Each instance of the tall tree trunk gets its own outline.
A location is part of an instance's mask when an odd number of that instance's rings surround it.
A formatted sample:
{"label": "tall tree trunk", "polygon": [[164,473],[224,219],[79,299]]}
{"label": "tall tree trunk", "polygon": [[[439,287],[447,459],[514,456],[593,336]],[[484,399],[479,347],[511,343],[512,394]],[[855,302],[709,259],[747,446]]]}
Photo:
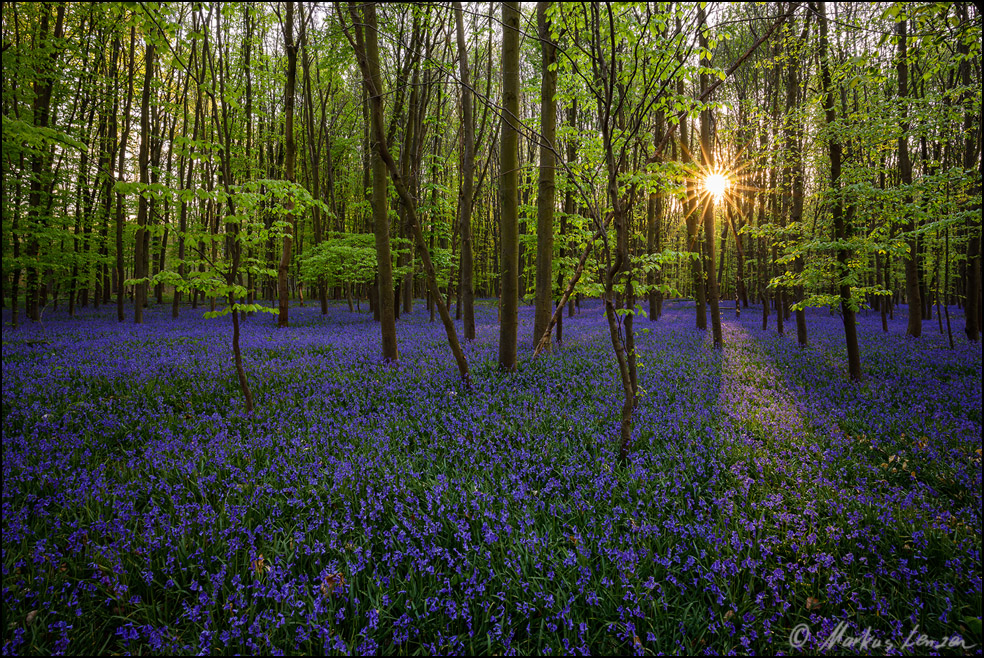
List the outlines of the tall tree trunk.
{"label": "tall tree trunk", "polygon": [[500,155],[501,239],[500,243],[501,291],[499,349],[498,363],[501,369],[511,371],[516,369],[517,359],[518,301],[519,294],[518,205],[519,153],[519,22],[520,14],[518,2],[502,2],[502,93],[503,115],[501,124]]}
{"label": "tall tree trunk", "polygon": [[[113,84],[111,104],[106,103],[107,115],[104,120],[107,130],[106,147],[101,157],[102,195],[102,225],[100,231],[99,259],[101,263],[97,266],[96,278],[101,280],[101,285],[97,285],[97,309],[100,302],[108,304],[110,297],[110,281],[108,263],[109,250],[108,237],[112,211],[112,196],[114,181],[113,165],[117,147],[117,116],[119,112],[119,100],[117,85]],[[114,37],[107,70],[109,79],[115,81],[117,74],[118,60],[120,49],[119,37]]]}
{"label": "tall tree trunk", "polygon": [[[791,191],[790,216],[790,223],[797,236],[803,238],[802,219],[804,200],[802,141],[802,122],[793,118],[786,134],[786,152],[790,161],[788,174]],[[789,58],[787,82],[787,114],[793,112],[799,101],[800,77],[799,71],[800,51],[807,38],[811,13],[808,13],[801,33],[794,43],[795,53]],[[802,302],[804,298],[804,288],[802,278],[804,267],[803,255],[799,253],[794,260],[794,269],[798,279],[793,293],[797,303]],[[807,344],[808,336],[805,318],[805,309],[798,308],[795,312],[798,345],[804,348]]]}
{"label": "tall tree trunk", "polygon": [[[405,122],[399,161],[401,174],[414,201],[419,197],[418,181],[425,133],[424,117],[428,106],[431,77],[426,71],[427,82],[420,84],[421,68],[420,63],[421,55],[413,54],[408,65],[412,68],[411,89]],[[410,238],[410,245],[398,255],[398,266],[407,269],[399,283],[395,308],[398,319],[401,305],[404,313],[412,313],[414,294],[414,248],[408,216],[410,211],[401,203],[399,210],[399,233],[401,238]],[[425,21],[429,21],[429,14],[415,13],[410,49],[416,54],[422,52],[424,59],[429,59],[433,40],[428,38],[422,43],[426,29]],[[460,320],[460,301],[457,312]]]}
{"label": "tall tree trunk", "polygon": [[724,277],[726,266],[726,257],[728,249],[728,242],[730,222],[723,222],[717,262],[717,283],[720,294],[722,298],[726,296],[725,293],[729,290],[724,285],[725,281]]}
{"label": "tall tree trunk", "polygon": [[[949,226],[945,230],[945,245],[944,249],[945,255],[945,274],[944,291],[948,294],[950,283],[949,270],[950,272]],[[949,312],[949,305],[948,300],[944,305],[944,310],[946,318],[947,332],[949,346],[951,350],[955,348]]]}
{"label": "tall tree trunk", "polygon": [[[354,3],[349,3],[356,29],[357,40],[361,41],[362,55],[366,61],[363,76],[369,104],[372,182],[372,206],[377,264],[377,301],[381,326],[383,359],[396,362],[399,358],[395,325],[395,308],[390,241],[390,225],[388,213],[386,164],[382,157],[382,151],[387,148],[383,128],[382,95],[382,81],[379,66],[375,3],[363,4],[363,15],[359,17]],[[364,35],[361,25],[365,24]]]}
{"label": "tall tree trunk", "polygon": [[[84,225],[88,228],[89,220],[83,207],[84,190],[88,187],[88,169],[89,149],[85,148],[80,155],[77,179],[75,206],[75,229],[73,235],[73,259],[71,273],[69,281],[68,306],[68,312],[70,316],[74,316],[76,299],[76,288],[79,281],[79,266],[85,259],[81,252],[80,241],[80,234]],[[95,106],[90,99],[83,100],[90,105],[87,123],[84,135],[90,136],[95,115]],[[83,246],[87,239],[82,239]],[[88,235],[88,229],[84,232]]]}
{"label": "tall tree trunk", "polygon": [[[170,218],[171,200],[166,197],[161,215],[164,226],[164,230],[159,243],[158,257],[155,274],[165,271],[168,241],[170,230]],[[168,148],[167,163],[165,167],[165,179],[170,186],[172,177],[172,170],[174,149]],[[163,305],[164,282],[158,282],[155,287],[155,297],[158,305]],[[173,144],[177,120],[176,115],[172,120],[167,139],[169,144]],[[161,144],[156,150],[157,155],[153,166],[159,167],[161,151]]]}
{"label": "tall tree trunk", "polygon": [[[647,204],[647,254],[653,254],[662,253],[662,229],[663,197],[661,191],[649,193]],[[655,322],[661,315],[663,299],[662,292],[656,287],[663,283],[662,269],[657,269],[647,275],[649,311],[649,322]],[[655,131],[657,138],[661,137],[665,129],[665,117],[663,109],[659,109],[656,114]],[[661,156],[657,162],[663,161]]]}
{"label": "tall tree trunk", "polygon": [[[38,267],[40,244],[37,234],[46,222],[44,207],[50,206],[50,200],[42,198],[46,180],[50,175],[52,153],[47,149],[39,149],[32,157],[32,175],[30,185],[28,203],[28,224],[31,234],[27,242],[26,254],[28,263],[26,288],[27,298],[27,315],[33,321],[40,321],[39,295],[41,282]],[[48,67],[39,77],[34,86],[33,118],[35,126],[43,129],[49,127],[51,98],[58,54],[61,46],[60,42],[64,35],[65,4],[61,3],[57,6],[53,36],[49,44],[48,30],[50,10],[47,4],[42,9],[39,41],[50,48]]]}
{"label": "tall tree trunk", "polygon": [[[908,106],[907,20],[901,20],[896,25],[899,47],[897,66],[897,71],[899,82],[899,104],[902,115],[898,144],[899,166],[902,185],[908,188],[912,185],[912,168],[908,146],[908,137],[909,123],[907,115]],[[906,285],[908,312],[907,335],[916,338],[921,337],[922,313],[922,299],[920,287],[919,240],[915,235],[911,235],[915,228],[914,219],[909,213],[906,223],[906,230],[911,233],[908,239],[909,254],[905,261]],[[907,205],[911,200],[911,193],[906,189],[905,198]]]}
{"label": "tall tree trunk", "polygon": [[[13,214],[11,236],[15,266],[12,274],[10,294],[11,298],[11,326],[16,329],[19,325],[19,287],[21,271],[20,264],[20,250],[21,240],[19,230],[20,226],[22,198],[22,180],[19,176],[15,181],[15,190],[14,194],[15,204]],[[20,151],[18,158],[20,171],[24,171],[24,152]]]}
{"label": "tall tree trunk", "polygon": [[[692,178],[688,176],[686,197],[684,201],[684,213],[686,218],[687,238],[687,251],[695,255],[695,260],[690,263],[696,308],[696,327],[701,330],[706,330],[707,326],[706,313],[706,302],[703,269],[703,261],[700,256],[701,249],[698,243],[699,223],[700,216],[697,209],[697,191]],[[691,164],[693,160],[690,149],[689,130],[687,118],[684,114],[680,119],[679,128],[682,160],[685,165]],[[677,92],[680,96],[685,92],[682,77],[677,84]]]}
{"label": "tall tree trunk", "polygon": [[[721,348],[723,343],[717,281],[715,274],[715,240],[714,197],[708,193],[702,206],[706,256],[705,265],[705,276],[707,296],[710,305],[713,341],[714,347]],[[711,171],[714,166],[710,128],[711,119],[710,110],[705,108],[700,114],[700,131],[701,163],[705,172]],[[707,31],[703,5],[698,5],[699,41],[701,48],[706,50],[708,46]],[[701,71],[700,76],[700,85],[701,97],[704,97],[708,87],[708,73]]]}
{"label": "tall tree trunk", "polygon": [[[979,151],[975,142],[974,120],[980,121],[980,111],[975,112],[972,105],[971,68],[968,44],[962,39],[957,39],[957,52],[962,55],[958,68],[961,82],[965,90],[960,101],[964,108],[963,127],[963,145],[962,164],[965,174],[974,186],[965,197],[968,211],[965,224],[968,234],[966,271],[965,326],[965,334],[970,342],[979,342],[981,327],[981,247],[980,208],[979,202],[980,196],[980,171],[974,173],[975,163]],[[957,2],[957,9],[962,24],[969,24],[967,2]],[[981,132],[979,124],[975,135],[980,139]]]}
{"label": "tall tree trunk", "polygon": [[[652,254],[662,253],[662,193],[654,192],[649,195],[647,203],[647,253]],[[647,283],[650,287],[648,295],[649,307],[649,319],[652,323],[659,319],[661,314],[663,297],[657,286],[662,283],[662,270],[657,270],[649,273]]]}
{"label": "tall tree trunk", "polygon": [[[296,89],[296,63],[298,46],[294,39],[294,2],[288,1],[286,5],[284,28],[285,49],[287,56],[287,67],[285,87],[285,176],[288,181],[295,182],[295,170],[296,148],[294,137],[294,101]],[[285,208],[289,216],[289,224],[285,228],[282,253],[278,266],[278,328],[285,328],[289,326],[288,274],[292,256],[293,236],[295,232],[296,218],[293,217],[294,203],[289,197],[285,204]]]}
{"label": "tall tree trunk", "polygon": [[[555,188],[555,173],[556,167],[554,149],[556,138],[556,69],[556,49],[551,40],[551,26],[547,13],[550,2],[537,2],[538,31],[541,47],[541,131],[542,141],[540,145],[537,208],[536,296],[533,339],[534,344],[542,337],[549,322],[552,310],[553,272],[552,273]],[[550,350],[548,343],[545,349]]]}
{"label": "tall tree trunk", "polygon": [[[116,252],[117,322],[124,322],[125,271],[124,266],[124,196],[117,192],[116,199],[115,246]],[[135,27],[131,26],[129,52],[127,92],[127,97],[123,114],[123,130],[119,148],[118,175],[119,180],[123,181],[125,174],[125,161],[130,131],[130,119],[134,89],[135,49]]]}
{"label": "tall tree trunk", "polygon": [[[135,237],[134,266],[134,278],[138,280],[135,285],[134,306],[134,324],[143,324],[143,309],[147,302],[148,282],[139,280],[149,276],[149,255],[146,248],[146,228],[148,223],[149,201],[142,193],[138,200],[138,226]],[[145,64],[145,77],[141,100],[141,133],[138,160],[140,184],[150,185],[150,170],[149,166],[151,134],[150,119],[150,102],[155,50],[154,44],[148,43],[146,47]]]}
{"label": "tall tree trunk", "polygon": [[[322,194],[320,174],[321,148],[321,141],[317,138],[315,130],[315,107],[313,101],[310,68],[310,54],[306,36],[306,26],[307,22],[304,18],[302,9],[302,35],[301,40],[304,46],[302,58],[303,86],[306,119],[305,123],[309,160],[309,172],[308,179],[312,196],[317,200],[322,201]],[[312,208],[312,214],[314,234],[314,246],[320,244],[324,238],[325,229],[320,207],[316,205]],[[322,315],[326,315],[328,311],[327,286],[324,279],[319,279],[315,284]]]}
{"label": "tall tree trunk", "polygon": [[[426,273],[431,294],[433,295],[445,329],[451,350],[458,366],[460,375],[466,388],[471,386],[469,369],[458,339],[453,321],[448,313],[448,308],[441,296],[437,281],[436,272],[426,245],[413,200],[388,149],[383,128],[383,96],[378,63],[378,49],[376,39],[376,16],[374,3],[363,4],[363,16],[359,17],[358,3],[352,2],[349,6],[355,36],[354,40],[349,36],[357,56],[372,107],[372,138],[377,146],[378,154],[387,169],[399,197],[407,211],[410,224]],[[394,300],[391,293],[387,299]]]}
{"label": "tall tree trunk", "polygon": [[[784,229],[785,221],[783,203],[777,191],[781,189],[783,184],[783,171],[777,157],[773,157],[771,169],[775,176],[771,179],[776,185],[770,190],[769,204],[773,221],[779,224]],[[774,301],[774,308],[776,312],[776,326],[778,335],[784,335],[785,307],[785,296],[784,285],[781,283],[775,286]],[[779,278],[784,273],[779,263],[777,243],[773,240],[771,250],[771,268],[773,277]],[[772,143],[778,145],[779,141],[778,90],[778,79],[777,81],[777,91],[772,126]]]}
{"label": "tall tree trunk", "polygon": [[[762,301],[762,330],[767,331],[770,306],[771,301],[768,288],[768,273],[769,269],[768,250],[765,237],[760,237],[757,243],[759,255],[757,267],[758,268],[760,296]],[[769,196],[775,195],[775,168],[770,168],[768,172],[762,172],[761,179],[763,183],[768,179],[768,195],[761,191],[757,193],[758,207],[758,216],[757,225],[760,229],[765,226],[768,201]],[[761,150],[765,152],[767,144],[766,132],[762,130],[760,140]]]}
{"label": "tall tree trunk", "polygon": [[[187,274],[185,261],[186,251],[186,240],[188,209],[188,201],[182,198],[179,209],[178,244],[178,275],[183,282]],[[179,184],[183,185],[185,189],[192,189],[194,165],[194,159],[188,154],[182,154],[179,166]],[[199,132],[201,113],[201,94],[196,94],[195,109],[192,131],[192,142],[197,141]],[[172,317],[178,318],[181,298],[180,286],[176,286],[172,303]],[[187,84],[192,76],[187,74],[184,95],[186,100],[182,104],[184,117],[183,122],[184,130],[187,131],[188,116],[187,105]],[[190,67],[195,65],[197,46],[197,41],[193,41],[190,62]],[[249,151],[247,149],[247,160]]]}
{"label": "tall tree trunk", "polygon": [[[215,96],[211,95],[213,120],[221,143],[220,160],[222,183],[226,197],[226,203],[230,218],[236,217],[236,209],[231,187],[233,182],[231,164],[231,139],[228,112],[228,104],[223,103],[221,120]],[[240,388],[244,398],[244,407],[247,414],[252,412],[254,407],[253,397],[246,376],[240,346],[240,312],[234,292],[229,292],[227,300],[231,310],[233,325],[233,338],[232,342],[235,367]],[[241,257],[241,243],[238,238],[240,227],[240,221],[223,222],[227,231],[227,245],[231,258],[231,267],[225,272],[225,284],[230,287],[237,284]],[[217,46],[215,50],[218,60],[211,70],[213,91],[216,87],[216,67],[219,71],[218,80],[218,97],[225,98],[225,67],[221,58],[225,52],[222,46],[222,32],[219,22],[221,14],[217,18]],[[205,53],[206,44],[203,48],[203,60],[207,60]],[[216,214],[221,213],[221,207],[216,207]]]}
{"label": "tall tree trunk", "polygon": [[474,193],[473,189],[475,148],[475,114],[470,83],[468,56],[463,23],[463,12],[460,1],[454,3],[461,92],[463,143],[461,182],[458,204],[458,229],[461,241],[461,267],[460,288],[464,335],[465,340],[471,341],[475,339],[474,296],[474,257],[472,239],[471,219]]}
{"label": "tall tree trunk", "polygon": [[[568,239],[568,218],[575,214],[574,190],[572,185],[566,185],[564,206],[564,210],[561,221],[561,237],[562,241],[561,256],[566,258],[572,250]],[[577,159],[577,140],[573,135],[568,138],[566,147],[568,166],[573,167]],[[576,96],[567,108],[567,124],[576,131],[578,107]],[[563,312],[559,308],[563,301],[558,299],[558,309],[554,314],[556,318],[557,343],[561,343],[563,339]],[[558,273],[558,286],[563,289],[564,281],[563,274]],[[569,302],[568,317],[573,317],[573,303]],[[539,339],[533,344],[538,345]]]}
{"label": "tall tree trunk", "polygon": [[[849,284],[845,280],[847,276],[849,254],[846,248],[840,247],[837,252],[839,288],[842,315],[847,347],[849,377],[853,381],[861,381],[861,370],[854,308]],[[841,171],[842,147],[837,137],[832,134],[827,136],[830,161],[830,185],[833,195],[832,211],[835,233],[835,241],[842,242],[848,238],[843,209],[843,203],[839,191],[839,180]],[[811,3],[819,6],[820,50],[821,75],[824,98],[825,120],[829,127],[836,121],[834,95],[828,58],[828,29],[825,2]]]}

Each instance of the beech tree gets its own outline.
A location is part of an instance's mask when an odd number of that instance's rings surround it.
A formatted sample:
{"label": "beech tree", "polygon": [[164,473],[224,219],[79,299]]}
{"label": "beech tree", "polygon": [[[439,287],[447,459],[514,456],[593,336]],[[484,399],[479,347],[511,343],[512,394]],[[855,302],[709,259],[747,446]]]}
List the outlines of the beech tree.
{"label": "beech tree", "polygon": [[503,110],[500,139],[500,210],[500,265],[501,271],[500,292],[499,366],[502,370],[516,370],[519,290],[518,198],[519,156],[519,23],[520,17],[519,4],[515,2],[502,2],[502,102]]}
{"label": "beech tree", "polygon": [[[626,455],[631,441],[631,410],[639,394],[634,341],[640,314],[658,319],[664,298],[684,295],[696,304],[695,323],[722,345],[722,299],[761,305],[764,328],[773,310],[777,332],[796,322],[798,344],[806,345],[806,308],[828,307],[846,317],[877,306],[887,332],[896,309],[906,313],[908,333],[914,336],[962,312],[966,340],[980,340],[980,19],[975,4],[831,4],[823,37],[818,3],[626,5],[619,3],[466,6],[239,4],[235,3],[104,5],[15,3],[3,4],[3,299],[14,325],[64,303],[70,315],[115,299],[118,321],[132,302],[134,321],[148,323],[166,303],[172,317],[206,302],[210,314],[274,310],[286,330],[290,305],[316,295],[323,314],[335,302],[379,316],[383,359],[398,360],[397,323],[416,312],[413,299],[426,296],[432,321],[440,313],[455,362],[466,382],[469,370],[449,308],[455,299],[465,341],[475,339],[475,300],[499,297],[499,366],[508,371],[519,367],[519,306],[531,301],[534,354],[571,337],[578,325],[560,323],[581,298],[601,297],[612,322],[612,349],[624,405],[618,433]],[[704,176],[714,170],[731,181],[719,199],[706,196]],[[862,373],[858,358],[848,377]]]}
{"label": "beech tree", "polygon": [[548,14],[549,2],[538,2],[537,7],[538,36],[541,44],[541,92],[540,96],[541,138],[539,157],[539,176],[537,200],[536,300],[533,336],[534,341],[542,337],[549,321],[553,304],[553,253],[555,186],[555,173],[556,167],[554,155],[556,140],[556,61],[555,46],[551,40],[550,20]]}

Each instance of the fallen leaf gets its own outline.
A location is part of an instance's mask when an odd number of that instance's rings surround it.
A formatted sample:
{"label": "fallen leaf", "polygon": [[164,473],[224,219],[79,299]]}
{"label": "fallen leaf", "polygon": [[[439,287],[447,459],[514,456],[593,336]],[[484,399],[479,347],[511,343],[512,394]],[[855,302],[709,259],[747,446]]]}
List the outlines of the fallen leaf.
{"label": "fallen leaf", "polygon": [[334,590],[344,584],[344,577],[342,573],[336,572],[325,577],[324,581],[321,587],[321,593],[327,596],[332,594]]}
{"label": "fallen leaf", "polygon": [[253,569],[256,573],[258,577],[265,571],[270,571],[271,567],[265,564],[265,560],[263,554],[259,554],[256,560],[253,560],[251,564]]}

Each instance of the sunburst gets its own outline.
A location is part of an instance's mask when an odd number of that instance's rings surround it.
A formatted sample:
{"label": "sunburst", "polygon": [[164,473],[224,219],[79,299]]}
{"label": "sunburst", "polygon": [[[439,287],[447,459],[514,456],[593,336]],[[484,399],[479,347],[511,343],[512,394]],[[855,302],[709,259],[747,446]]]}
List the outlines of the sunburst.
{"label": "sunburst", "polygon": [[718,172],[714,172],[705,176],[703,182],[705,190],[714,197],[715,201],[720,201],[731,186],[731,182],[725,174]]}

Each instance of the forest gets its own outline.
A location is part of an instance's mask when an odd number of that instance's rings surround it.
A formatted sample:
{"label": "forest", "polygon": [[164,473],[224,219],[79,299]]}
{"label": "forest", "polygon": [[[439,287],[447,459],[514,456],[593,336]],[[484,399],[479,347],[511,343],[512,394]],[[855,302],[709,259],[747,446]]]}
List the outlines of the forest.
{"label": "forest", "polygon": [[3,654],[465,654],[981,653],[982,579],[981,13],[975,2],[808,2],[745,3],[5,2],[2,7],[2,499]]}

